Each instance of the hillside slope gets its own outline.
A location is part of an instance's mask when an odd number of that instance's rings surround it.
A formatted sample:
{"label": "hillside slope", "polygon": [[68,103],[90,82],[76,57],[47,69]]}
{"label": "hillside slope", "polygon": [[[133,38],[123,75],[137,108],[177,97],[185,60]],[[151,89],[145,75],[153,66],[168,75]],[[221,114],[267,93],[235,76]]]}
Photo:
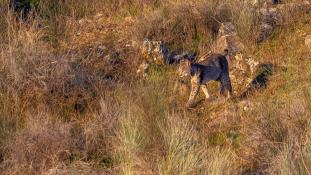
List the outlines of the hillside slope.
{"label": "hillside slope", "polygon": [[[184,174],[311,174],[311,119],[310,115],[311,105],[311,48],[309,39],[311,34],[311,4],[307,1],[284,1],[279,5],[265,4],[261,1],[255,4],[237,0],[229,1],[185,0],[136,0],[108,1],[104,0],[76,1],[31,1],[32,10],[25,19],[9,8],[7,1],[0,1],[0,102],[0,174]],[[179,53],[194,51],[201,56],[214,50],[222,24],[230,22],[236,29],[234,35],[243,46],[243,53],[232,55],[236,62],[231,62],[231,72],[236,78],[234,82],[235,97],[225,102],[219,95],[219,82],[210,82],[208,87],[213,98],[205,101],[202,93],[199,97],[197,107],[190,109],[185,108],[189,93],[189,83],[183,88],[183,92],[173,90],[178,78],[176,65],[150,64],[147,77],[143,78],[135,73],[142,62],[141,48],[144,39],[164,42],[170,50]],[[237,67],[248,60],[259,62],[254,71]],[[266,26],[269,29],[266,36],[257,41]]]}

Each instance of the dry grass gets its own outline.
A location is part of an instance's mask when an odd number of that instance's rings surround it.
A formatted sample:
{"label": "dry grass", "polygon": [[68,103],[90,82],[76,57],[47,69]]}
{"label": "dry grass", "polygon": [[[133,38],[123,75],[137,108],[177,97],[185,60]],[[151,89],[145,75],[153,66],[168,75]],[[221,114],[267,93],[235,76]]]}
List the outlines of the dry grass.
{"label": "dry grass", "polygon": [[[36,13],[24,22],[5,6],[6,1],[0,1],[0,110],[0,174],[193,174],[235,174],[254,173],[279,174],[310,174],[311,159],[310,148],[310,74],[310,51],[304,44],[304,37],[310,33],[310,14],[288,10],[279,29],[262,45],[256,47],[254,35],[257,31],[258,11],[249,4],[237,0],[231,1],[138,0],[110,1],[50,1],[38,1]],[[172,91],[175,80],[175,66],[151,66],[148,79],[138,80],[133,74],[140,60],[137,48],[138,43],[145,37],[165,41],[171,49],[178,51],[193,50],[204,52],[209,49],[219,27],[219,22],[231,21],[235,25],[248,53],[264,64],[272,63],[274,68],[269,77],[267,87],[256,91],[243,101],[233,101],[224,103],[202,102],[196,109],[188,110],[183,109],[187,96],[180,96]],[[217,93],[213,85],[211,93]]]}
{"label": "dry grass", "polygon": [[257,13],[249,4],[238,1],[206,1],[202,0],[198,1],[185,1],[182,0],[178,1],[165,1],[155,10],[146,10],[146,12],[139,16],[134,34],[139,41],[146,38],[165,41],[167,43],[174,49],[194,50],[202,51],[209,49],[209,46],[217,34],[219,28],[221,23],[231,21],[236,25],[238,32],[245,40],[249,40],[254,34],[256,28],[255,25],[258,21],[257,17]]}
{"label": "dry grass", "polygon": [[116,158],[120,165],[119,172],[121,174],[127,175],[142,174],[146,174],[142,168],[145,163],[140,157],[142,154],[146,143],[145,138],[146,137],[144,129],[142,125],[142,119],[140,114],[131,111],[136,109],[130,107],[127,111],[124,111],[124,113],[119,120],[119,127],[117,135],[118,143],[116,147],[117,149],[118,155]]}
{"label": "dry grass", "polygon": [[161,124],[162,133],[164,141],[164,157],[160,161],[159,170],[159,174],[167,175],[172,174],[213,174],[217,175],[226,174],[239,174],[233,162],[234,161],[232,153],[228,150],[220,150],[220,148],[211,148],[210,149],[208,145],[204,145],[204,140],[199,139],[199,133],[196,132],[194,127],[189,124],[189,122],[185,121],[187,119],[182,119],[175,116],[168,116],[165,122]]}
{"label": "dry grass", "polygon": [[299,145],[292,143],[286,143],[288,144],[284,144],[278,154],[274,159],[272,162],[272,165],[270,169],[269,173],[274,174],[307,174],[305,175],[310,174],[310,164],[311,160],[310,151],[310,143],[307,143],[307,145]]}
{"label": "dry grass", "polygon": [[112,165],[111,142],[113,134],[112,130],[116,125],[116,113],[102,99],[101,104],[101,113],[95,114],[86,121],[82,123],[77,121],[65,122],[59,117],[56,117],[46,112],[39,113],[37,116],[27,116],[22,127],[9,133],[10,137],[6,139],[6,142],[2,143],[3,159],[0,168],[6,174],[65,174],[77,172],[88,174],[91,172],[108,172]]}
{"label": "dry grass", "polygon": [[[28,174],[31,172],[45,172],[50,168],[56,165],[59,161],[69,159],[69,153],[71,149],[71,144],[75,141],[70,138],[70,125],[66,124],[57,123],[53,124],[47,119],[42,119],[46,116],[42,116],[42,118],[38,117],[38,119],[35,117],[30,119],[26,121],[25,126],[26,129],[24,129],[15,134],[15,135],[11,140],[7,142],[7,146],[6,151],[9,156],[3,164],[6,167],[10,167],[10,172],[7,172],[7,174],[22,173]],[[78,149],[80,145],[77,145],[77,148],[72,149]]]}

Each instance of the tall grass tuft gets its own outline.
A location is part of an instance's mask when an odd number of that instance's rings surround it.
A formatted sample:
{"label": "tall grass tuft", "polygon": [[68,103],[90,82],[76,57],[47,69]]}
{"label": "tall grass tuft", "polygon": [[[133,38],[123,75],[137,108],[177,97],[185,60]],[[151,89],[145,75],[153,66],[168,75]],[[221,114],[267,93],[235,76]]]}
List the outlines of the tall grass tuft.
{"label": "tall grass tuft", "polygon": [[118,121],[119,126],[117,131],[116,138],[117,139],[116,144],[117,155],[116,160],[120,165],[119,170],[120,174],[129,175],[139,174],[143,174],[143,170],[142,167],[145,162],[141,159],[140,155],[142,154],[144,150],[146,137],[142,120],[142,116],[136,108],[131,106],[131,107],[125,109],[122,113]]}
{"label": "tall grass tuft", "polygon": [[199,136],[195,128],[185,119],[179,118],[173,115],[167,117],[165,123],[160,123],[161,132],[163,137],[164,147],[164,154],[163,158],[159,162],[159,174],[165,175],[176,174],[199,174],[211,174],[215,175],[232,174],[239,174],[233,163],[233,156],[229,150],[217,148],[209,148],[209,146],[204,144],[204,142]]}

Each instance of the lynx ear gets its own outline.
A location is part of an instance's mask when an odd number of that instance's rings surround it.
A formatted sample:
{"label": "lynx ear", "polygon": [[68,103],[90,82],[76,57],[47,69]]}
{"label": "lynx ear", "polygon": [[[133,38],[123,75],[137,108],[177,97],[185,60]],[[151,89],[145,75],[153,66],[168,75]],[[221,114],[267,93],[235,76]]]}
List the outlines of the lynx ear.
{"label": "lynx ear", "polygon": [[229,51],[227,47],[225,50],[224,48],[224,56],[228,56],[229,55]]}
{"label": "lynx ear", "polygon": [[197,58],[197,53],[196,52],[186,55],[188,56],[188,60],[192,63],[196,62]]}

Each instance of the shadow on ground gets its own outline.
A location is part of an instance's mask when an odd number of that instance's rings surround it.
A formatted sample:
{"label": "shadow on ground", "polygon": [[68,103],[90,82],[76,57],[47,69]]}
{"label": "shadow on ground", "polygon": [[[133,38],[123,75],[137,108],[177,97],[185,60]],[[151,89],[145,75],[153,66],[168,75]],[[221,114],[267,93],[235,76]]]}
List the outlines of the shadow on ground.
{"label": "shadow on ground", "polygon": [[238,98],[238,99],[242,100],[252,95],[257,91],[261,89],[265,89],[267,86],[269,79],[270,76],[272,76],[275,69],[275,67],[273,64],[269,63],[265,64],[263,64],[259,65],[258,72],[257,76],[252,80],[248,87]]}

